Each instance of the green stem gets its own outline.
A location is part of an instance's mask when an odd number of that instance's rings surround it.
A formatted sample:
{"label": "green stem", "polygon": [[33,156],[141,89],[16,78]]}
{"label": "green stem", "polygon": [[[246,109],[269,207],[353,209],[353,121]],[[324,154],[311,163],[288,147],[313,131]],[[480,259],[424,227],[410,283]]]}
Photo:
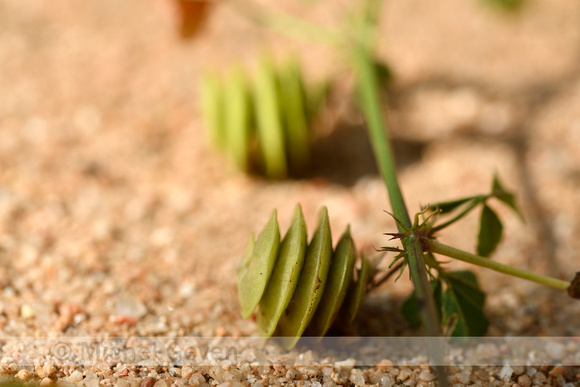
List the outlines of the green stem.
{"label": "green stem", "polygon": [[519,269],[473,254],[442,244],[433,240],[429,240],[429,251],[443,255],[466,262],[491,269],[496,271],[542,284],[561,290],[567,290],[570,285],[569,282],[546,276],[533,273]]}
{"label": "green stem", "polygon": [[[380,105],[380,96],[378,88],[378,81],[374,62],[367,47],[359,42],[353,50],[353,58],[357,75],[357,84],[362,107],[367,122],[370,139],[382,178],[385,182],[394,214],[405,227],[411,228],[412,224],[398,183],[393,153],[387,136]],[[414,284],[418,303],[423,306],[420,310],[420,317],[427,336],[441,336],[441,330],[438,315],[436,311],[435,304],[431,293],[423,257],[423,253],[419,239],[413,236],[403,240],[403,245],[406,252],[411,278]],[[403,231],[399,224],[399,231]]]}

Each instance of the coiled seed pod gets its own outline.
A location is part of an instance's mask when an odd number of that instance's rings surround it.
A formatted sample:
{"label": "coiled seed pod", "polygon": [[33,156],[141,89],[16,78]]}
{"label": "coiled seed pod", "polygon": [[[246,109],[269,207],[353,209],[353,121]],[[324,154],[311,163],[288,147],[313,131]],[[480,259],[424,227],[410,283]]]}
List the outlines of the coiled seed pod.
{"label": "coiled seed pod", "polygon": [[277,65],[269,57],[262,57],[259,61],[254,77],[250,77],[239,68],[232,69],[223,79],[214,74],[208,74],[202,78],[200,94],[202,114],[204,118],[207,136],[211,145],[227,154],[232,164],[241,170],[247,172],[253,167],[270,178],[286,178],[290,172],[297,172],[304,169],[309,162],[310,124],[326,93],[327,87],[313,88],[312,92],[307,93],[297,60],[292,59],[281,65]]}
{"label": "coiled seed pod", "polygon": [[238,291],[243,317],[248,318],[258,306],[257,319],[259,331],[263,336],[281,335],[284,347],[293,348],[304,333],[315,336],[323,336],[338,317],[343,323],[350,324],[355,317],[370,279],[370,263],[363,256],[360,270],[355,270],[356,256],[355,246],[348,226],[333,252],[332,241],[327,209],[323,207],[320,211],[318,225],[311,242],[307,245],[307,231],[301,207],[298,203],[295,209],[291,226],[280,244],[279,227],[277,221],[277,214],[274,210],[270,219],[256,240],[251,236],[238,273]]}

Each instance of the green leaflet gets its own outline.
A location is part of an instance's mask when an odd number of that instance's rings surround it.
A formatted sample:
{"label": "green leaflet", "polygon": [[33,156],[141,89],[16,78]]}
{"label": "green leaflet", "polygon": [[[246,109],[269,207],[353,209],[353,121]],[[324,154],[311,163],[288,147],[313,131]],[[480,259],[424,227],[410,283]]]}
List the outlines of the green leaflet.
{"label": "green leaflet", "polygon": [[278,259],[266,290],[259,304],[259,311],[257,315],[257,321],[260,334],[264,336],[272,336],[282,314],[290,302],[298,282],[303,266],[306,252],[307,236],[306,227],[301,207],[298,203],[295,209],[292,224],[285,236],[282,242]]}
{"label": "green leaflet", "polygon": [[503,227],[501,221],[492,209],[488,205],[483,205],[480,221],[480,228],[478,236],[477,254],[486,257],[490,255],[495,249],[501,239]]}
{"label": "green leaflet", "polygon": [[361,302],[366,292],[366,288],[370,278],[371,270],[370,262],[364,257],[362,257],[361,267],[358,271],[358,277],[356,282],[351,282],[342,306],[339,312],[341,321],[343,324],[350,325],[354,320],[357,314],[361,304]]}
{"label": "green leaflet", "polygon": [[485,300],[485,295],[480,288],[476,276],[470,271],[454,271],[445,273],[445,280],[447,284],[447,288],[442,296],[442,317],[443,325],[447,325],[451,320],[455,319],[451,328],[451,336],[481,336],[488,330],[489,322],[483,311]]}
{"label": "green leaflet", "polygon": [[248,86],[242,69],[234,69],[229,75],[227,86],[225,89],[225,124],[227,147],[229,151],[229,155],[236,166],[243,171],[247,171],[248,167],[250,134],[250,104]]}
{"label": "green leaflet", "polygon": [[327,282],[318,308],[308,328],[307,333],[312,336],[323,336],[330,327],[335,319],[344,300],[349,286],[352,281],[354,267],[356,259],[356,252],[350,232],[350,228],[348,226],[338,243],[334,253],[329,271]]}
{"label": "green leaflet", "polygon": [[320,301],[325,287],[332,254],[332,241],[327,209],[323,206],[319,218],[319,225],[307,250],[303,271],[298,282],[297,287],[288,307],[280,319],[277,334],[283,337],[283,345],[287,348],[293,348],[311,320]]}
{"label": "green leaflet", "polygon": [[495,197],[506,204],[519,216],[522,221],[524,220],[523,216],[517,206],[515,196],[511,193],[506,190],[501,183],[496,172],[493,180],[492,191]]}
{"label": "green leaflet", "polygon": [[260,301],[265,290],[275,264],[279,249],[280,241],[280,236],[276,210],[274,210],[267,224],[259,235],[255,244],[251,258],[248,264],[248,268],[241,278],[238,285],[238,293],[241,306],[242,316],[245,318],[249,318]]}
{"label": "green leaflet", "polygon": [[281,107],[285,125],[286,146],[290,163],[294,170],[300,170],[305,168],[309,161],[309,137],[303,86],[301,80],[300,68],[297,61],[293,58],[279,75]]}
{"label": "green leaflet", "polygon": [[208,74],[202,78],[201,83],[200,98],[202,114],[205,119],[205,124],[208,138],[211,145],[217,148],[223,148],[226,142],[226,135],[223,120],[223,116],[222,112],[223,106],[223,98],[221,85],[218,77],[214,74]]}
{"label": "green leaflet", "polygon": [[474,197],[466,197],[460,199],[449,201],[442,202],[433,204],[428,206],[429,209],[433,211],[437,209],[439,209],[441,214],[445,214],[451,212],[460,206],[474,199]]}
{"label": "green leaflet", "polygon": [[256,75],[255,84],[255,95],[256,101],[255,106],[256,110],[258,141],[267,176],[273,178],[283,178],[287,176],[287,165],[285,148],[284,143],[284,134],[281,120],[280,105],[277,81],[272,61],[267,58],[262,58]]}

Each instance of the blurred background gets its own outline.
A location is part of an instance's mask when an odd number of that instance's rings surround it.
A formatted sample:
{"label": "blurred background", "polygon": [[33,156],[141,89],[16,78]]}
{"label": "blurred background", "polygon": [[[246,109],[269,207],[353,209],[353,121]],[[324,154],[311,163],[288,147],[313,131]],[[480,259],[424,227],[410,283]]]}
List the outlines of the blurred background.
{"label": "blurred background", "polygon": [[[4,335],[253,335],[257,332],[253,322],[240,319],[235,288],[236,271],[249,233],[258,231],[277,207],[282,231],[286,231],[295,202],[301,202],[311,234],[319,207],[327,205],[335,238],[350,224],[358,249],[367,254],[388,243],[381,233],[394,231],[384,185],[379,179],[354,97],[351,70],[342,52],[311,39],[273,31],[279,21],[262,15],[283,12],[335,31],[343,28],[353,5],[341,0],[218,2],[140,1],[0,0],[0,332]],[[418,211],[420,205],[488,191],[494,171],[518,197],[527,221],[523,224],[506,208],[497,206],[505,227],[505,237],[493,259],[569,280],[580,266],[580,32],[580,2],[525,0],[512,9],[490,0],[461,1],[387,0],[381,9],[376,51],[378,61],[387,65],[393,76],[384,89],[384,108],[398,157],[402,188],[411,211]],[[200,81],[208,70],[224,72],[236,65],[253,72],[256,60],[265,52],[276,60],[295,55],[307,84],[329,80],[329,94],[312,129],[311,164],[296,177],[271,181],[257,174],[245,174],[233,168],[224,155],[208,146],[200,104]],[[491,335],[520,334],[578,335],[578,306],[540,286],[481,270],[482,285],[489,294],[487,310],[492,320]],[[370,297],[361,330],[376,334],[413,333],[396,311],[411,287],[403,277],[398,284],[387,283]],[[442,241],[473,252],[478,217],[476,215],[441,235]]]}

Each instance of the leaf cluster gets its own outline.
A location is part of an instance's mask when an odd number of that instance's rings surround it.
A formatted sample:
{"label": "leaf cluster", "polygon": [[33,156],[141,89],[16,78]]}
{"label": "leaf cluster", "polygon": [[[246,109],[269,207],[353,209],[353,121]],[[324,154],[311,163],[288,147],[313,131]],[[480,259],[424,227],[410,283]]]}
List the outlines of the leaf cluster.
{"label": "leaf cluster", "polygon": [[291,225],[281,242],[276,210],[274,210],[268,222],[256,239],[251,236],[238,273],[238,294],[244,319],[250,317],[258,306],[256,316],[260,333],[264,336],[281,336],[285,347],[292,348],[303,334],[311,336],[323,336],[339,315],[341,322],[349,323],[353,321],[370,280],[371,264],[362,256],[359,270],[355,268],[357,260],[355,246],[348,226],[333,251],[331,233],[327,209],[324,206],[320,212],[318,226],[310,242],[307,244],[307,231],[301,207],[297,204]]}
{"label": "leaf cluster", "polygon": [[292,59],[281,65],[276,65],[270,57],[263,56],[259,61],[256,71],[250,76],[240,68],[233,68],[223,77],[211,73],[204,76],[201,83],[201,105],[208,138],[213,146],[227,154],[232,164],[242,171],[254,170],[271,178],[285,178],[289,173],[302,170],[309,163],[310,128],[313,119],[326,94],[327,86],[323,85],[307,90],[297,60]]}
{"label": "leaf cluster", "polygon": [[[479,336],[485,334],[490,323],[484,313],[485,295],[481,289],[474,273],[470,271],[450,271],[444,268],[442,262],[437,261],[433,253],[426,251],[425,256],[425,261],[430,271],[431,277],[431,289],[436,303],[444,333],[450,336]],[[415,226],[405,234],[416,235],[421,238],[433,239],[436,232],[445,228],[461,219],[481,205],[477,247],[477,255],[488,257],[495,250],[501,239],[503,230],[503,226],[497,214],[486,202],[494,197],[510,207],[521,218],[514,195],[506,190],[496,174],[492,183],[492,188],[490,194],[471,196],[459,199],[434,204],[426,207],[421,214],[431,210],[431,215],[420,225],[416,217]],[[413,293],[402,305],[402,313],[409,322],[415,326],[419,325],[419,306]],[[449,220],[437,225],[433,222],[427,221],[435,215],[450,216]],[[397,256],[394,261],[401,258]],[[436,272],[435,276],[432,271]]]}
{"label": "leaf cluster", "polygon": [[456,222],[481,205],[481,210],[476,251],[478,255],[486,257],[490,256],[496,248],[501,240],[503,231],[503,225],[497,214],[487,203],[490,199],[494,198],[507,205],[523,220],[523,217],[516,204],[515,196],[506,190],[496,174],[493,180],[491,192],[485,195],[479,195],[471,196],[449,201],[437,203],[427,206],[428,210],[435,211],[444,216],[458,213],[449,220],[439,225],[434,226],[432,232],[434,233],[443,229]]}

